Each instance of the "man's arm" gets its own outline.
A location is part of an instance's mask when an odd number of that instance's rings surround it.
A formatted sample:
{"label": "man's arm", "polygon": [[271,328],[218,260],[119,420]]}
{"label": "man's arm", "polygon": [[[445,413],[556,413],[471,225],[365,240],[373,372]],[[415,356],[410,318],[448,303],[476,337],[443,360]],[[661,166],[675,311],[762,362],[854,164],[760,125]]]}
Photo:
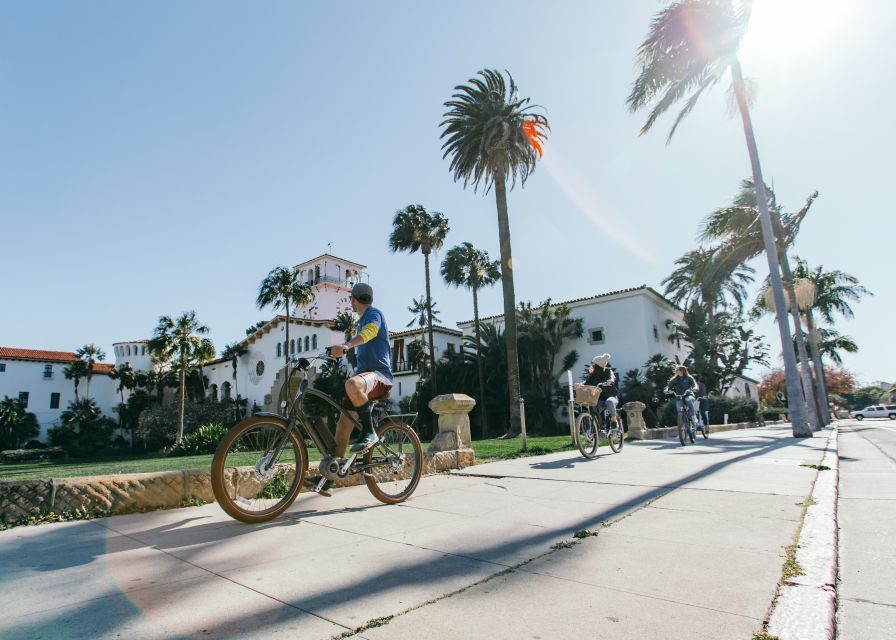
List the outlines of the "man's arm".
{"label": "man's arm", "polygon": [[381,327],[381,320],[378,316],[374,316],[374,318],[360,329],[357,335],[347,342],[341,345],[336,345],[332,347],[332,354],[336,357],[340,357],[347,351],[368,342],[377,336]]}

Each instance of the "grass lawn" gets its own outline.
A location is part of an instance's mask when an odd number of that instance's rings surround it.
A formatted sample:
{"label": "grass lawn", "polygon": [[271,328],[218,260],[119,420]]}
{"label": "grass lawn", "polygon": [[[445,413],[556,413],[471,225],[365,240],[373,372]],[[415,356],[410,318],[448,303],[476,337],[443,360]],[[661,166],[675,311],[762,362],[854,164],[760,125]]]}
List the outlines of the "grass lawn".
{"label": "grass lawn", "polygon": [[[60,478],[199,469],[208,469],[211,465],[212,455],[198,455],[181,457],[145,457],[78,459],[59,461],[34,461],[14,463],[0,462],[0,481]],[[528,437],[528,452],[520,452],[520,437],[504,440],[497,439],[474,441],[472,445],[478,461],[483,462],[501,459],[507,459],[530,455],[538,455],[575,448],[568,434],[563,436]],[[312,462],[321,459],[317,449],[309,449],[309,457]]]}

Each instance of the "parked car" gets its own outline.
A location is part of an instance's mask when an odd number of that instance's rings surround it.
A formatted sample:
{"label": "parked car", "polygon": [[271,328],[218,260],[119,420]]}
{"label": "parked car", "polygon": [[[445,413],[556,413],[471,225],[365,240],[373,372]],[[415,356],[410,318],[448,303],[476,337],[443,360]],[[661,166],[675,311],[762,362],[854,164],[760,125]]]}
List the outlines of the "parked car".
{"label": "parked car", "polygon": [[862,420],[866,418],[888,418],[891,420],[896,420],[896,405],[873,405],[860,410],[851,412],[852,417],[858,420]]}

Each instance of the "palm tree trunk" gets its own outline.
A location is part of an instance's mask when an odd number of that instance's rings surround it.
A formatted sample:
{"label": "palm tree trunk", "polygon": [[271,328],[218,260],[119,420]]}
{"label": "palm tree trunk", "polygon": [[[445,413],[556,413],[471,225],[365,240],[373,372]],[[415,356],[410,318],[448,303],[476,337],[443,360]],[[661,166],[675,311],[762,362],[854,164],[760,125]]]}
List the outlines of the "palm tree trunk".
{"label": "palm tree trunk", "polygon": [[505,338],[506,342],[510,424],[508,434],[516,434],[521,432],[520,405],[520,381],[517,342],[517,327],[510,231],[506,195],[505,176],[503,170],[497,170],[494,181],[498,218],[502,281],[504,304]]}
{"label": "palm tree trunk", "polygon": [[423,252],[425,260],[425,279],[427,306],[427,317],[428,339],[430,362],[430,376],[432,393],[434,397],[438,395],[436,377],[436,363],[434,351],[433,326],[430,277],[430,268],[429,261],[430,249],[424,246]]}
{"label": "palm tree trunk", "polygon": [[787,318],[787,313],[777,249],[768,206],[768,200],[760,165],[757,146],[745,94],[743,78],[739,62],[735,59],[731,67],[734,92],[741,116],[751,164],[762,233],[770,274],[770,281],[776,307],[775,311],[782,347],[788,403],[793,437],[810,437],[813,432],[808,422],[808,413],[799,380]]}
{"label": "palm tree trunk", "polygon": [[824,370],[817,341],[816,329],[813,315],[811,305],[806,311],[806,316],[807,328],[809,335],[809,348],[815,369],[817,390],[817,397],[823,409],[824,415],[824,425],[830,424],[830,401],[827,392]]}
{"label": "palm tree trunk", "polygon": [[485,387],[484,375],[481,354],[481,341],[478,308],[478,296],[477,287],[473,285],[474,319],[474,323],[476,342],[476,354],[480,393],[479,404],[480,402],[481,426],[480,437],[487,438],[488,434]]}
{"label": "palm tree trunk", "polygon": [[[817,431],[823,423],[815,396],[813,375],[808,360],[793,280],[793,276],[785,250],[782,248],[780,252],[780,261],[784,283],[791,301],[790,312],[794,327],[796,341],[802,374],[801,381],[807,404],[809,409],[808,413],[809,423],[813,431]],[[783,236],[780,240],[783,248]]]}
{"label": "palm tree trunk", "polygon": [[180,364],[181,364],[179,376],[180,380],[179,399],[178,430],[177,428],[176,442],[181,442],[184,432],[185,393],[185,375],[186,361],[184,356],[182,354]]}
{"label": "palm tree trunk", "polygon": [[286,400],[286,406],[284,409],[284,416],[288,418],[289,416],[290,401],[289,384],[289,328],[290,324],[289,307],[289,297],[285,297],[285,301],[286,321],[284,351],[285,363],[284,371],[285,375],[284,383],[285,385],[285,391],[284,396]]}

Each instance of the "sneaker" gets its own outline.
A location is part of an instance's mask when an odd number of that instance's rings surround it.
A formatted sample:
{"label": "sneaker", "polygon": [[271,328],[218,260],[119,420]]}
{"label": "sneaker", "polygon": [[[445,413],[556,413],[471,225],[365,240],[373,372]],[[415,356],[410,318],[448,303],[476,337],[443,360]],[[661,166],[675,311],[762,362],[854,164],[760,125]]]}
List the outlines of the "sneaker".
{"label": "sneaker", "polygon": [[319,490],[317,486],[320,482],[322,476],[317,476],[315,477],[306,477],[303,484],[308,489],[315,492],[324,497],[331,497],[332,495],[330,490],[332,487],[332,482],[327,479]]}
{"label": "sneaker", "polygon": [[350,452],[355,453],[361,453],[365,452],[378,442],[378,436],[374,431],[370,430],[361,433],[356,442],[351,445]]}

